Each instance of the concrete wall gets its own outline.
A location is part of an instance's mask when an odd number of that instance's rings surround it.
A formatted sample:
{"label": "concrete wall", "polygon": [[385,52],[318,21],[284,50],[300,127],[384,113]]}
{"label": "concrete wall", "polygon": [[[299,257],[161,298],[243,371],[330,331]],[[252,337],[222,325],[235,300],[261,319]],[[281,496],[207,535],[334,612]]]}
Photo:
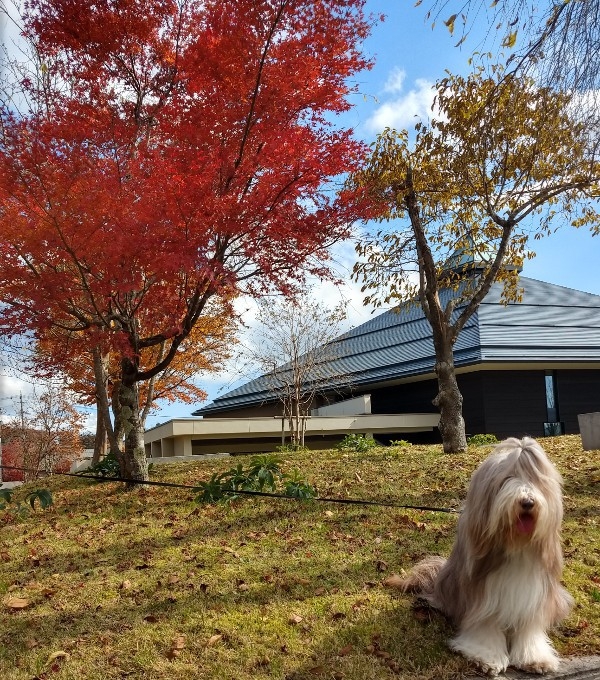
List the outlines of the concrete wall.
{"label": "concrete wall", "polygon": [[[175,419],[145,432],[145,447],[147,456],[152,458],[189,456],[211,453],[245,453],[275,450],[282,442],[282,429],[287,442],[289,436],[287,421],[281,418],[209,418]],[[372,435],[387,433],[427,432],[436,428],[439,418],[437,414],[380,414],[321,416],[307,418],[306,439],[307,446],[317,449],[331,447],[349,433]]]}
{"label": "concrete wall", "polygon": [[365,394],[357,397],[317,408],[311,412],[312,416],[363,415],[372,413],[371,408],[371,394]]}

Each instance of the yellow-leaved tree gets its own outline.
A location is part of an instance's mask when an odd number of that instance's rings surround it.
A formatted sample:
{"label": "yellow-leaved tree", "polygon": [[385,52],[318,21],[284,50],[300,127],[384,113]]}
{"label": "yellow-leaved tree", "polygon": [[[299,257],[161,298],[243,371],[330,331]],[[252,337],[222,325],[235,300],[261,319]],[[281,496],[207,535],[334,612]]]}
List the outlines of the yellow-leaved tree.
{"label": "yellow-leaved tree", "polygon": [[[97,411],[97,420],[93,462],[97,462],[105,455],[107,445],[118,460],[124,454],[125,425],[114,402],[118,398],[120,361],[115,353],[104,349],[98,338],[93,348],[83,333],[70,330],[66,322],[62,328],[41,329],[36,338],[35,351],[21,354],[26,368],[32,376],[44,379],[62,377],[65,388],[79,397],[80,403],[95,404]],[[221,297],[208,303],[206,313],[197,321],[169,364],[164,370],[138,386],[138,401],[140,405],[140,420],[143,428],[150,412],[159,400],[191,403],[206,400],[207,394],[195,383],[208,374],[221,370],[236,344],[237,318],[230,301]],[[165,354],[166,342],[156,346],[145,348],[140,352],[139,363],[141,367],[157,364]],[[144,329],[148,334],[154,329]]]}
{"label": "yellow-leaved tree", "polygon": [[[504,282],[503,300],[519,301],[518,270],[524,259],[534,255],[529,249],[530,238],[548,234],[558,224],[567,222],[573,225],[598,224],[595,201],[599,172],[595,139],[570,114],[568,96],[535,86],[533,80],[506,75],[498,65],[488,70],[479,65],[468,77],[449,75],[437,84],[436,118],[429,123],[417,123],[414,141],[406,131],[385,130],[376,140],[366,166],[352,177],[351,183],[368,189],[373,200],[372,217],[385,226],[365,236],[356,248],[360,258],[354,273],[370,303],[387,304],[413,299],[419,303],[431,326],[436,359],[435,368],[439,391],[433,402],[440,410],[440,429],[445,452],[458,452],[467,448],[462,410],[462,397],[456,379],[453,350],[457,337],[497,279]],[[479,263],[477,267],[465,266],[468,261]]]}

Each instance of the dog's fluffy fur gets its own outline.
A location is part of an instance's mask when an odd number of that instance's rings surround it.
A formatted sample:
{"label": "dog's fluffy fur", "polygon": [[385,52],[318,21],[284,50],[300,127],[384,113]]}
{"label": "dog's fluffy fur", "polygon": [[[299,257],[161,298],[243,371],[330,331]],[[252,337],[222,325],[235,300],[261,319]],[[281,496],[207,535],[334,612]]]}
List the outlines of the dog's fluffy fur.
{"label": "dog's fluffy fur", "polygon": [[558,657],[547,636],[547,630],[562,620],[570,610],[572,598],[560,584],[563,561],[559,535],[562,518],[561,477],[539,444],[531,438],[520,440],[512,438],[501,442],[473,475],[464,507],[459,519],[457,537],[449,558],[431,557],[416,565],[406,578],[396,581],[395,585],[405,592],[418,593],[452,620],[459,632],[449,645],[476,663],[486,674],[497,675],[510,665],[536,674],[557,670]]}

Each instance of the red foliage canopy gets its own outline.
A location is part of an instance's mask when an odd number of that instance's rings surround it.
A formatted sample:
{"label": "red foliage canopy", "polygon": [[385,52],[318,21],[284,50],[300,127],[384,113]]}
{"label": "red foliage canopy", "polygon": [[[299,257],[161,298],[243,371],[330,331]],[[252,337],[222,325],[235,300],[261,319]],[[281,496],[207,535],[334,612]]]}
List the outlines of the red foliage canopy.
{"label": "red foliage canopy", "polygon": [[[167,366],[213,296],[262,291],[273,284],[284,291],[307,271],[324,271],[328,245],[347,236],[351,222],[362,214],[360,196],[337,186],[341,174],[355,170],[365,151],[362,145],[330,124],[331,115],[348,109],[349,77],[370,65],[360,53],[360,43],[368,34],[370,22],[363,14],[363,0],[132,0],[30,0],[24,16],[25,33],[42,61],[38,74],[21,80],[27,110],[2,109],[0,191],[3,209],[0,219],[0,297],[7,305],[1,324],[11,333],[57,325],[84,334],[91,346],[101,342],[131,360],[127,382],[147,379]],[[157,365],[139,366],[141,350],[165,342],[168,348]]]}

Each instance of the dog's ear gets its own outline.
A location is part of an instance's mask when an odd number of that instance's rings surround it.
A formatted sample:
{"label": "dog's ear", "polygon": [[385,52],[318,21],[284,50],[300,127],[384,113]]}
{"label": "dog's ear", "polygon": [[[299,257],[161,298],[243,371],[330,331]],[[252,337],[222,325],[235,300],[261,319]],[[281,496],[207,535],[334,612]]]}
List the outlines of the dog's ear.
{"label": "dog's ear", "polygon": [[501,552],[498,547],[498,531],[500,527],[493,525],[498,518],[493,518],[493,504],[502,484],[503,475],[498,474],[498,458],[487,458],[475,472],[471,479],[463,512],[459,520],[458,533],[459,543],[464,541],[465,549],[465,556],[469,563],[467,567],[473,574],[482,577],[498,566],[502,559]]}
{"label": "dog's ear", "polygon": [[501,552],[498,548],[498,541],[494,534],[490,532],[488,511],[479,512],[483,509],[479,506],[470,506],[464,513],[459,524],[459,542],[464,541],[466,549],[465,554],[470,563],[469,568],[472,572],[476,571],[487,574],[496,566],[498,566]]}

